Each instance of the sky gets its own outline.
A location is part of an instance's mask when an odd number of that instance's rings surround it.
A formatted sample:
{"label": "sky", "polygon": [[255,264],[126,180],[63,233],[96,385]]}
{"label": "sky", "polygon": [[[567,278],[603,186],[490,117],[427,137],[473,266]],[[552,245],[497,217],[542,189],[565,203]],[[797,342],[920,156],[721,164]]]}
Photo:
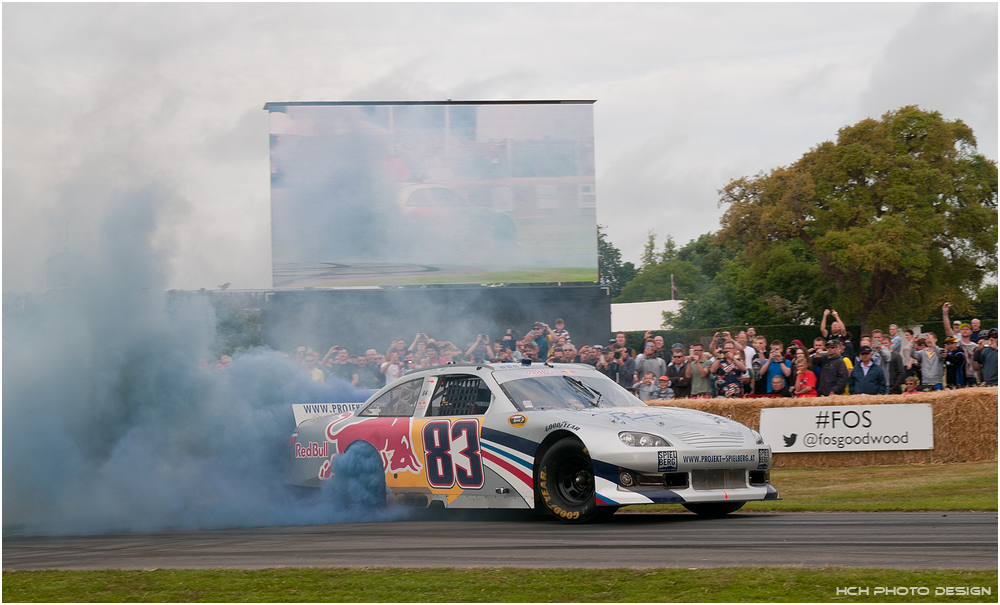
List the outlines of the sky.
{"label": "sky", "polygon": [[718,192],[729,180],[790,164],[815,145],[836,138],[837,129],[912,103],[972,126],[983,155],[997,159],[997,4],[836,3],[732,4],[455,4],[3,4],[3,10],[3,292],[43,291],[45,259],[63,250],[84,251],[102,237],[107,211],[136,191],[158,196],[149,237],[164,265],[166,287],[264,289],[271,287],[270,201],[266,102],[395,100],[594,99],[598,221],[626,259],[638,263],[648,230],[682,244],[719,227]]}

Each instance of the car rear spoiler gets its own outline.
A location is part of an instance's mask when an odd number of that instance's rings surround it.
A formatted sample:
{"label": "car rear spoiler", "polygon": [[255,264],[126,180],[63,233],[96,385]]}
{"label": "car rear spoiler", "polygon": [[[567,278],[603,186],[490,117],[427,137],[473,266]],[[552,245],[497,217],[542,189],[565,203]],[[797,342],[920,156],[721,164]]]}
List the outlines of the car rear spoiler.
{"label": "car rear spoiler", "polygon": [[299,426],[304,421],[322,417],[356,411],[364,405],[363,401],[362,403],[321,403],[299,404],[291,404],[293,411],[296,426]]}

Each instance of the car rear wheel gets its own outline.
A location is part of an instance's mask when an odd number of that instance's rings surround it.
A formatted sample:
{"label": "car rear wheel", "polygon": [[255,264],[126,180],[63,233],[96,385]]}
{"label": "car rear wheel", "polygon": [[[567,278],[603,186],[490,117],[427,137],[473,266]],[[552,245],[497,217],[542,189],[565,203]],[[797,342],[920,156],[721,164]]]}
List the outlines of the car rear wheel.
{"label": "car rear wheel", "polygon": [[544,507],[552,514],[561,520],[570,523],[584,523],[609,517],[617,508],[598,507],[596,503],[595,479],[592,461],[584,445],[576,439],[567,438],[557,442],[544,454],[539,470],[539,496]]}
{"label": "car rear wheel", "polygon": [[721,517],[738,510],[744,506],[745,502],[719,502],[715,503],[684,503],[683,506],[692,512],[700,516],[709,517]]}

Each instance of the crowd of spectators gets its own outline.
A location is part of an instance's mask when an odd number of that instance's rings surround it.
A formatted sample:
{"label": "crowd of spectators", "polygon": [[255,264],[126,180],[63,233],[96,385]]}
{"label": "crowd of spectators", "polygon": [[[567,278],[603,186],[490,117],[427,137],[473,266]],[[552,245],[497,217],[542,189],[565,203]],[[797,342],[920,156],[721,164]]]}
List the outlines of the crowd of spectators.
{"label": "crowd of spectators", "polygon": [[553,326],[537,321],[524,335],[512,328],[496,338],[484,333],[462,346],[418,332],[409,343],[401,337],[392,341],[382,353],[375,349],[354,353],[335,345],[324,354],[303,346],[295,351],[295,361],[303,365],[314,381],[342,380],[360,388],[377,389],[398,378],[407,371],[454,363],[519,363],[526,359],[549,363],[578,363],[590,365],[644,400],[686,398],[741,397],[815,397],[836,394],[908,394],[931,389],[958,388],[974,385],[997,385],[998,350],[996,329],[983,330],[977,318],[968,323],[949,320],[947,302],[942,309],[945,331],[942,348],[935,333],[900,330],[896,324],[861,335],[856,344],[836,310],[825,310],[817,336],[808,347],[797,339],[786,344],[777,339],[770,340],[750,327],[734,336],[726,330],[690,343],[665,344],[663,337],[647,331],[639,353],[626,344],[626,334],[620,331],[607,343],[575,345],[563,319],[556,319]]}

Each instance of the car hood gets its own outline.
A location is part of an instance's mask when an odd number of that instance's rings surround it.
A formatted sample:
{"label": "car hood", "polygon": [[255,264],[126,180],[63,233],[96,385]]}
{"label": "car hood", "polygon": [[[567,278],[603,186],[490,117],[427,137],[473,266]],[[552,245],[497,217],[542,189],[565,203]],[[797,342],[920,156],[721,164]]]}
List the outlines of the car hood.
{"label": "car hood", "polygon": [[562,421],[590,428],[618,431],[631,431],[646,432],[666,438],[674,447],[685,446],[698,448],[739,447],[755,444],[755,437],[745,425],[727,418],[701,411],[675,407],[648,406],[629,408],[607,408],[588,410],[553,410],[540,412],[555,421]]}

